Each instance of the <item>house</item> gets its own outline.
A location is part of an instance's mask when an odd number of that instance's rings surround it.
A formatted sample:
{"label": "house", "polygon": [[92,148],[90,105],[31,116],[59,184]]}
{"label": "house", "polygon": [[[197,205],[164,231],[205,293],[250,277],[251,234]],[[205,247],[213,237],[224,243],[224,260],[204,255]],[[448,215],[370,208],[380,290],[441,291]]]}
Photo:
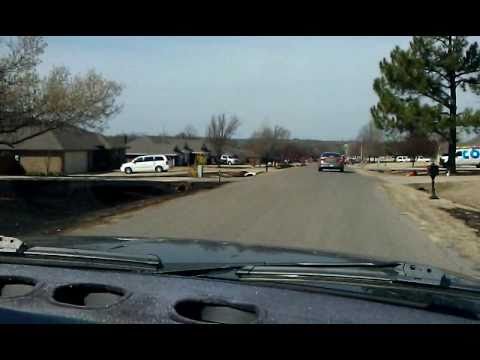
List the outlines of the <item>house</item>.
{"label": "house", "polygon": [[153,154],[165,154],[169,160],[170,166],[181,166],[194,164],[196,154],[209,156],[210,152],[206,139],[186,139],[161,136],[141,136],[127,143],[128,150],[126,154],[126,158],[130,160],[138,156]]}
{"label": "house", "polygon": [[[95,171],[105,171],[119,168],[125,160],[126,145],[114,139],[110,141],[103,135],[71,126],[68,126],[47,131],[19,143],[12,148],[0,144],[0,150],[9,155],[13,155],[23,168],[26,174],[60,174],[65,175],[83,173]],[[39,127],[22,128],[22,133],[16,135],[22,138],[38,132]]]}

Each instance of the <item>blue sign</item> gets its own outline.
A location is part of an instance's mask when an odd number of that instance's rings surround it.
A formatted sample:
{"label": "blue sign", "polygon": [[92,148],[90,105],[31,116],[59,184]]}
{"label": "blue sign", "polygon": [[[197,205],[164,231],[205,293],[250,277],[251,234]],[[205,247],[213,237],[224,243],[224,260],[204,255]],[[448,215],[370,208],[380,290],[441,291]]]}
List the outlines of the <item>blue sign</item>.
{"label": "blue sign", "polygon": [[475,159],[479,159],[480,157],[480,153],[479,149],[470,149],[468,150],[462,150],[462,158],[466,160],[471,159],[469,158]]}

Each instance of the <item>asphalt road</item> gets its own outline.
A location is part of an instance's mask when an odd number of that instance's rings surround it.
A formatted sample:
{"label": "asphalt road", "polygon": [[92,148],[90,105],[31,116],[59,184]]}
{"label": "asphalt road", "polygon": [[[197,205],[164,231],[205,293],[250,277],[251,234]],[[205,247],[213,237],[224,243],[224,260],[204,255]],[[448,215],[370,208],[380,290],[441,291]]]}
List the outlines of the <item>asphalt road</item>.
{"label": "asphalt road", "polygon": [[393,260],[409,261],[433,265],[456,271],[466,272],[462,262],[433,243],[414,223],[391,204],[377,180],[347,170],[343,173],[331,171],[318,172],[314,165],[300,168],[294,168],[225,185],[220,188],[204,191],[133,212],[111,217],[108,222],[72,230],[66,234],[85,235],[111,235],[129,237],[168,237],[192,239],[205,239],[250,244],[333,251]]}

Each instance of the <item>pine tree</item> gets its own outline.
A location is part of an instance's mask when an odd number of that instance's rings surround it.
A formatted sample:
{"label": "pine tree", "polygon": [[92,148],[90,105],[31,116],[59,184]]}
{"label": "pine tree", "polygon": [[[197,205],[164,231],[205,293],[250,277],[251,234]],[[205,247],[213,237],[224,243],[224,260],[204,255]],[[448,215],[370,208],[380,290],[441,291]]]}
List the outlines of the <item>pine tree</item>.
{"label": "pine tree", "polygon": [[480,52],[477,42],[469,43],[466,37],[456,36],[425,36],[413,38],[407,50],[402,50],[398,46],[390,53],[390,60],[383,59],[380,64],[381,76],[374,81],[373,88],[379,98],[378,104],[371,108],[371,113],[376,126],[387,131],[397,131],[419,135],[437,135],[449,143],[449,161],[447,165],[451,173],[456,172],[455,157],[458,130],[475,131],[480,131],[480,111],[467,108],[459,112],[457,101],[457,95],[459,91],[470,91],[480,96]]}

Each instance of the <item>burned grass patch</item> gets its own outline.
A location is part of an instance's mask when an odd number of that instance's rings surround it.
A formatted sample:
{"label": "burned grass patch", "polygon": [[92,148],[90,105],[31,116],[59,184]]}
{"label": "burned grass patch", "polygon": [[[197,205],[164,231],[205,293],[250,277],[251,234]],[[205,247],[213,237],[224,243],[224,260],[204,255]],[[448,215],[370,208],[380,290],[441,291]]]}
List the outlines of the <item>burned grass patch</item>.
{"label": "burned grass patch", "polygon": [[477,236],[480,236],[480,212],[456,207],[449,209],[442,209],[446,212],[455,218],[463,221],[466,225],[475,230]]}
{"label": "burned grass patch", "polygon": [[182,196],[186,196],[202,190],[215,188],[222,184],[212,183],[203,183],[171,182],[167,183],[153,182],[141,182],[97,181],[91,182],[31,181],[14,183],[0,184],[0,235],[19,236],[33,234],[49,234],[56,233],[73,226],[79,226],[84,223],[98,221],[119,214],[140,209]]}

